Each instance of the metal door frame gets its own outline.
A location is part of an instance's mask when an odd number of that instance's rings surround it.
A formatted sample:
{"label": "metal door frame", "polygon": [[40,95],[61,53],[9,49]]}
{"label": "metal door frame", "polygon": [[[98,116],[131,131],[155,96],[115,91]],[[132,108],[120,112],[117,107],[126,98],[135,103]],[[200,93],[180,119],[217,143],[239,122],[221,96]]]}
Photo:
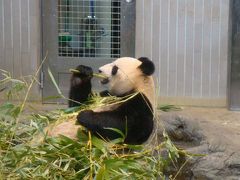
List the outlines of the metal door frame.
{"label": "metal door frame", "polygon": [[[229,48],[228,46],[229,51],[229,55],[228,60],[229,58],[228,65],[228,107],[230,110],[239,111],[240,109],[240,87],[239,85],[240,81],[239,77],[237,80],[236,74],[234,72],[235,65],[234,64],[234,54],[235,56],[234,49],[234,40],[235,38],[233,30],[234,31],[233,25],[234,27],[234,1],[236,0],[230,0],[229,5]],[[239,71],[240,73],[240,68]]]}

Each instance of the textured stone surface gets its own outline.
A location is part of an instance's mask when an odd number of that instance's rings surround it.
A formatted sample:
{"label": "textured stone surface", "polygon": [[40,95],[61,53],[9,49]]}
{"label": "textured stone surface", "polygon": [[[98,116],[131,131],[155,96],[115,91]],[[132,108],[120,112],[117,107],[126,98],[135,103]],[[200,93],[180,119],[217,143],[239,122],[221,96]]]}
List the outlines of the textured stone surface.
{"label": "textured stone surface", "polygon": [[[163,130],[164,128],[177,147],[183,148],[187,151],[194,154],[201,154],[205,156],[197,156],[190,160],[188,162],[181,172],[178,179],[205,180],[240,180],[240,126],[237,125],[240,123],[240,116],[234,120],[234,117],[228,118],[228,122],[233,124],[230,126],[226,126],[223,119],[219,115],[219,121],[216,115],[210,113],[209,115],[205,114],[197,113],[193,111],[180,111],[176,112],[171,112],[165,113],[161,112],[157,117],[159,123],[158,134],[161,140]],[[211,117],[215,117],[212,120]]]}

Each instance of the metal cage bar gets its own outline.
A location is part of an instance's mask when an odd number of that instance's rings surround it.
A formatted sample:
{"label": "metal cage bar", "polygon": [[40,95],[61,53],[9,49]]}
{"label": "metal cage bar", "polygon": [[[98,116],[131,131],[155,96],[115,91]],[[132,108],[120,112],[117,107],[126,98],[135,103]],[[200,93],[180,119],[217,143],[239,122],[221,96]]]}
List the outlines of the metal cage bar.
{"label": "metal cage bar", "polygon": [[121,20],[121,0],[59,0],[58,3],[58,56],[75,57],[92,57],[115,58],[120,57],[120,38],[121,34],[120,30]]}

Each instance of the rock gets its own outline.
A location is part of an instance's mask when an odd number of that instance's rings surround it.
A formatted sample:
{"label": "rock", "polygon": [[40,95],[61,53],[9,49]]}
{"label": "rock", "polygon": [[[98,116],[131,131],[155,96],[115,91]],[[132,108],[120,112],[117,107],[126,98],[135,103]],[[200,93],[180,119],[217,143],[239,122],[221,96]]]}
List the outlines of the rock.
{"label": "rock", "polygon": [[162,112],[157,116],[159,127],[157,133],[160,139],[162,139],[163,130],[165,130],[173,142],[177,147],[185,149],[188,152],[194,154],[200,154],[204,156],[193,156],[193,157],[182,170],[177,179],[205,180],[240,180],[240,147],[239,132],[237,136],[235,131],[228,127],[225,127],[217,121],[212,121],[208,119],[201,119],[201,117],[189,117],[183,112],[170,112],[166,113]]}

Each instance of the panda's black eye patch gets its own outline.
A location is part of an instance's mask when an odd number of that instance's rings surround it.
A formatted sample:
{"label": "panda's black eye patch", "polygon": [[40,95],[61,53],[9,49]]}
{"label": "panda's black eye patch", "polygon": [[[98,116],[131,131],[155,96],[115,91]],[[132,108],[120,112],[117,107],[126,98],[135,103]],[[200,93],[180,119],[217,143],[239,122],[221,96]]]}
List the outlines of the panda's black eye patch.
{"label": "panda's black eye patch", "polygon": [[111,71],[112,75],[116,75],[118,70],[118,68],[115,64],[112,69],[112,73]]}

